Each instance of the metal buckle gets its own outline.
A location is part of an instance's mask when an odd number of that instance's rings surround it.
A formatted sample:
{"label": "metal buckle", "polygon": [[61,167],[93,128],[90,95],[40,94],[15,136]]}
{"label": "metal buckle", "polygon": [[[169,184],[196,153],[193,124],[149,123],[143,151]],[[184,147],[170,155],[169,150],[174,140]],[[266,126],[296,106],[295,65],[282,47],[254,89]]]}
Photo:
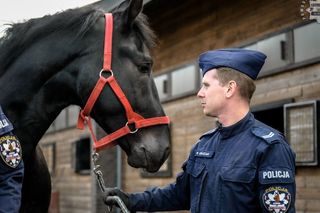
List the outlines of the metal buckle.
{"label": "metal buckle", "polygon": [[131,123],[129,124],[127,121],[126,125],[129,129],[131,134],[132,134],[136,133],[139,129],[134,126],[135,129],[133,130],[129,127],[132,127],[128,125],[132,124],[133,124],[135,123]]}
{"label": "metal buckle", "polygon": [[102,78],[102,77],[105,78],[102,74],[104,73],[102,72],[108,72],[111,74],[109,75],[111,76],[107,77],[108,78],[112,76],[113,76],[113,72],[110,68],[110,70],[106,70],[102,69],[101,70],[99,74],[99,77]]}
{"label": "metal buckle", "polygon": [[83,121],[84,124],[87,124],[89,120],[89,116],[88,116],[84,114],[84,110],[80,110],[80,116]]}

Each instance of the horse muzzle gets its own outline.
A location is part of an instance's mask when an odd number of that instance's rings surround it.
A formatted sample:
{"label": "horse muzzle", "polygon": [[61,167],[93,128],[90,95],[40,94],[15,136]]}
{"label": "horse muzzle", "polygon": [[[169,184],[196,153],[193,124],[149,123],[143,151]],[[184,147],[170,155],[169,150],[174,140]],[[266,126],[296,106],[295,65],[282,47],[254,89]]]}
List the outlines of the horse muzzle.
{"label": "horse muzzle", "polygon": [[161,132],[163,133],[158,135],[153,132],[149,132],[147,129],[140,134],[139,135],[140,138],[136,141],[133,141],[129,139],[128,143],[130,143],[130,150],[128,154],[127,152],[128,158],[128,164],[133,167],[138,168],[143,168],[150,172],[157,172],[168,157],[170,153],[169,133],[168,128],[162,128],[163,131],[159,131],[160,127],[156,127],[156,132]]}

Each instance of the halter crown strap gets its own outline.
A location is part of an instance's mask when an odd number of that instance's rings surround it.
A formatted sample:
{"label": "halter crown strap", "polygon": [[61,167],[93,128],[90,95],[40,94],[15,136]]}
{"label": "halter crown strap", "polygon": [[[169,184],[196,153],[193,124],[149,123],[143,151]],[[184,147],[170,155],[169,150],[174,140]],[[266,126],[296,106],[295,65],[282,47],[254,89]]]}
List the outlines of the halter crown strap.
{"label": "halter crown strap", "polygon": [[[124,93],[114,77],[111,69],[112,49],[112,40],[113,22],[113,18],[111,13],[106,13],[105,16],[106,21],[105,24],[105,32],[104,55],[103,68],[100,72],[100,76],[84,107],[79,114],[77,127],[80,129],[84,128],[85,124],[87,124],[91,133],[92,137],[94,141],[94,149],[100,149],[107,146],[115,145],[115,141],[120,138],[128,134],[135,133],[138,129],[156,125],[161,125],[170,123],[169,117],[165,116],[149,118],[145,118],[134,111]],[[110,84],[109,85],[121,103],[124,107],[126,113],[127,121],[125,126],[110,134],[99,140],[96,139],[94,132],[93,127],[90,116],[90,113],[94,105],[106,84]],[[111,75],[107,78],[103,76],[103,72],[110,72]],[[129,125],[131,125],[134,124],[134,130],[131,129]]]}
{"label": "halter crown strap", "polygon": [[103,70],[111,70],[111,66],[112,50],[112,41],[113,23],[113,18],[112,13],[106,13],[105,16],[106,21],[105,22],[105,34],[104,51],[104,55]]}

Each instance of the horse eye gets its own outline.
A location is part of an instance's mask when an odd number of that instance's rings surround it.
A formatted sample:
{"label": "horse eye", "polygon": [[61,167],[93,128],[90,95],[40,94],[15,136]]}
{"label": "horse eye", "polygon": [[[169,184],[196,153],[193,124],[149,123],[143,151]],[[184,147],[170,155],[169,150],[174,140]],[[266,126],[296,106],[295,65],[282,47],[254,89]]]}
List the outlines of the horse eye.
{"label": "horse eye", "polygon": [[151,63],[146,63],[138,65],[138,68],[140,72],[145,73],[149,73],[151,69]]}

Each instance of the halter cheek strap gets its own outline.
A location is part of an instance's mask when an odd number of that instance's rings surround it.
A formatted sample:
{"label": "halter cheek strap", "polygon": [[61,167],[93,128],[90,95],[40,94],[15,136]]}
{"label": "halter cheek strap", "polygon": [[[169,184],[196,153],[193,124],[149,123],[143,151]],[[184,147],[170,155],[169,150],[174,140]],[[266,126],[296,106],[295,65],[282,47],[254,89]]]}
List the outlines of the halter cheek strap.
{"label": "halter cheek strap", "polygon": [[[111,67],[112,51],[112,42],[113,22],[113,18],[111,13],[106,13],[105,16],[106,21],[105,24],[105,31],[104,54],[103,69],[100,71],[99,78],[93,90],[90,95],[84,108],[80,110],[77,127],[80,129],[84,129],[85,124],[87,124],[91,133],[92,137],[94,141],[94,149],[100,149],[104,147],[111,146],[116,144],[116,140],[128,134],[136,133],[138,129],[156,125],[170,124],[169,116],[164,116],[158,117],[146,118],[133,111],[133,110],[128,100],[113,75]],[[126,113],[127,123],[123,127],[108,135],[99,140],[95,136],[91,120],[90,113],[94,105],[106,84],[108,84],[111,88],[124,108]],[[103,77],[103,72],[111,74],[109,77]],[[134,126],[134,129],[131,127]]]}

